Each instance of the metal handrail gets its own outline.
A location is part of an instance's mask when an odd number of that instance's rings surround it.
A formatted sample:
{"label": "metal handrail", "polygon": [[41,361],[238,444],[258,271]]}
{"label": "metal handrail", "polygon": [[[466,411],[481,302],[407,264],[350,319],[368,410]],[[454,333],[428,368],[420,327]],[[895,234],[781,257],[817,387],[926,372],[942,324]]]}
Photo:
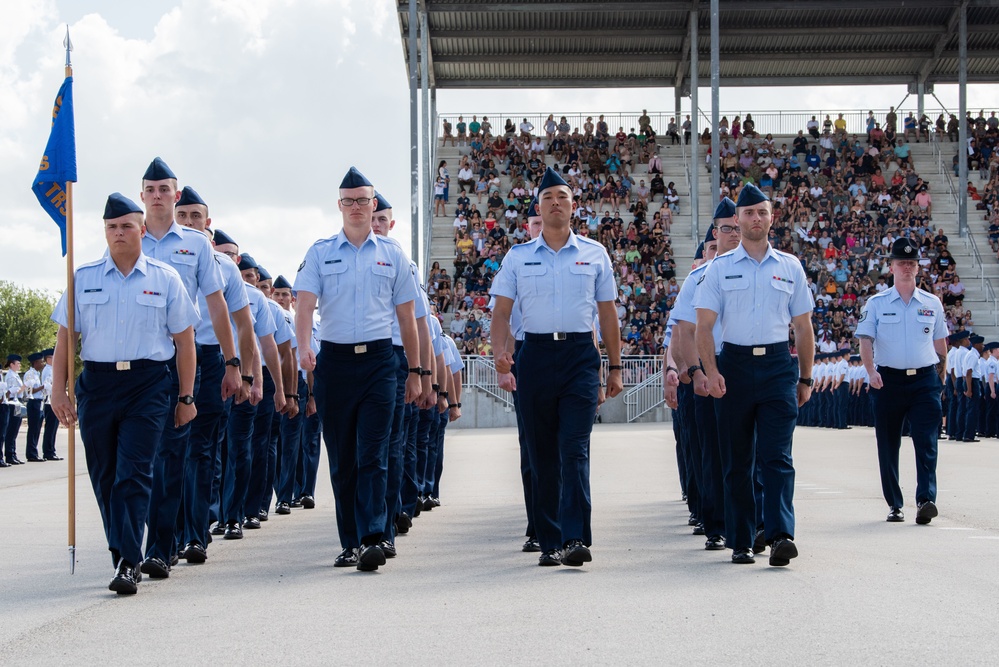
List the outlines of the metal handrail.
{"label": "metal handrail", "polygon": [[[869,110],[873,112],[877,121],[883,125],[888,109],[864,109],[846,110],[842,109],[794,110],[722,110],[718,117],[726,117],[731,123],[737,115],[744,120],[747,115],[751,115],[755,124],[755,131],[760,134],[793,135],[799,130],[803,130],[813,114],[821,124],[827,114],[832,118],[842,112],[847,124],[847,132],[851,134],[866,134],[866,121]],[[610,133],[614,134],[620,126],[627,131],[638,126],[641,111],[592,112],[503,112],[439,112],[435,121],[438,128],[442,128],[445,117],[455,128],[459,115],[469,124],[474,114],[480,120],[485,117],[489,117],[493,136],[504,133],[505,120],[509,118],[519,130],[520,123],[526,118],[534,127],[533,135],[545,135],[544,124],[549,114],[553,115],[556,124],[563,115],[571,127],[581,131],[586,118],[591,116],[595,125],[600,115],[604,115]],[[677,132],[682,132],[681,126],[686,115],[692,112],[688,108],[677,115],[674,110],[662,111],[647,111],[652,127],[661,135],[665,134],[669,119],[676,118]],[[909,113],[918,114],[918,108],[915,106],[895,109],[898,120],[896,131],[902,132],[904,119]],[[706,113],[699,109],[697,113]],[[443,136],[442,130],[437,136]]]}
{"label": "metal handrail", "polygon": [[499,387],[496,368],[492,357],[472,356],[463,356],[462,358],[465,363],[465,368],[463,374],[463,387],[480,389],[508,407],[513,407],[514,403],[512,394]]}
{"label": "metal handrail", "polygon": [[662,380],[663,380],[662,372],[659,371],[624,393],[627,416],[627,422],[631,423],[647,413],[663,404],[664,400]]}
{"label": "metal handrail", "polygon": [[[465,386],[473,385],[481,387],[501,400],[513,402],[509,392],[498,388],[494,359],[492,355],[483,356],[477,355],[461,355],[466,367],[463,382]],[[621,357],[622,375],[622,381],[625,386],[637,386],[645,382],[657,372],[661,363],[661,357],[657,355],[626,355]],[[602,377],[606,377],[609,360],[606,355],[601,355]]]}
{"label": "metal handrail", "polygon": [[954,185],[951,172],[943,159],[942,150],[939,141],[934,140],[930,142],[932,148],[937,162],[938,173],[942,178],[953,201],[955,206],[959,206],[958,195]]}

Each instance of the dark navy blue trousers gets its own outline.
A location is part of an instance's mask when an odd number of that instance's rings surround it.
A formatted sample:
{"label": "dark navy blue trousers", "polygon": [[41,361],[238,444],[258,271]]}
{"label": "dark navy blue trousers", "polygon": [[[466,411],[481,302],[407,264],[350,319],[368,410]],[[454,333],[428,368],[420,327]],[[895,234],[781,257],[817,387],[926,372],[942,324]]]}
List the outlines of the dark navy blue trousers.
{"label": "dark navy blue trousers", "polygon": [[915,451],[917,476],[916,503],[936,500],[936,472],[939,427],[942,419],[942,409],[940,397],[941,383],[932,366],[914,376],[879,369],[884,385],[882,389],[872,389],[879,464],[884,498],[890,507],[903,507],[903,498],[899,483],[899,457],[903,421],[908,419]]}
{"label": "dark navy blue trousers", "polygon": [[405,388],[409,367],[403,346],[393,346],[396,363],[396,381],[395,406],[392,420],[387,463],[386,504],[386,522],[384,530],[385,540],[394,541],[396,516],[401,510],[401,492],[403,484],[407,442]]}
{"label": "dark navy blue trousers", "polygon": [[701,458],[701,448],[699,430],[694,403],[694,394],[692,382],[685,384],[681,383],[678,388],[677,398],[679,415],[682,433],[681,447],[684,464],[683,468],[686,478],[684,485],[686,489],[688,510],[699,523],[702,519],[701,512],[701,482],[702,468],[700,464]]}
{"label": "dark navy blue trousers", "polygon": [[597,406],[600,358],[590,335],[561,341],[525,340],[518,357],[518,381],[519,397],[535,491],[534,510],[538,539],[543,550],[561,549],[569,540],[581,539],[588,547],[592,542],[589,467],[590,436]]}
{"label": "dark navy blue trousers", "polygon": [[969,441],[975,438],[977,434],[979,423],[979,417],[982,394],[982,383],[980,379],[973,378],[971,381],[972,396],[963,396],[963,404],[962,408],[964,419],[963,424],[964,426],[962,438]]}
{"label": "dark navy blue trousers", "polygon": [[42,446],[43,456],[47,458],[52,458],[57,456],[56,445],[56,437],[58,432],[59,422],[57,417],[51,407],[47,402],[43,407],[44,419],[44,424],[42,438]]}
{"label": "dark navy blue trousers", "polygon": [[715,412],[715,399],[711,397],[704,397],[694,394],[693,401],[699,441],[701,474],[698,483],[700,506],[699,518],[703,524],[706,537],[724,537],[724,491],[722,465]]}
{"label": "dark navy blue trousers", "polygon": [[958,439],[963,439],[965,431],[967,407],[967,398],[964,394],[966,388],[964,375],[956,378],[955,383],[955,389],[957,393],[953,402],[954,420],[954,431],[949,431],[949,435]]}
{"label": "dark navy blue trousers", "polygon": [[277,497],[277,502],[292,502],[295,498],[295,484],[298,471],[298,463],[303,451],[303,435],[305,430],[306,418],[305,413],[308,400],[308,389],[306,379],[298,372],[298,386],[296,390],[299,397],[299,413],[293,418],[288,418],[286,414],[280,417],[280,427],[281,433],[276,470],[275,492]]}
{"label": "dark navy blue trousers", "polygon": [[753,478],[758,465],[763,489],[763,522],[767,543],[781,537],[794,538],[795,521],[793,507],[794,471],[791,453],[793,432],[797,416],[796,386],[798,374],[797,365],[786,348],[760,356],[726,344],[718,358],[718,368],[725,379],[726,393],[715,404],[725,486],[725,525],[727,547],[734,549],[748,549],[752,547],[758,522]]}
{"label": "dark navy blue trousers", "polygon": [[416,480],[417,492],[419,497],[425,496],[425,490],[428,473],[428,462],[431,443],[436,443],[436,433],[439,423],[436,403],[432,408],[419,410],[417,429],[417,451]]}
{"label": "dark navy blue trousers", "polygon": [[[512,392],[517,423],[519,447],[520,451],[520,470],[524,493],[525,507],[527,519],[527,524],[525,535],[530,538],[536,538],[536,530],[534,520],[534,494],[529,456],[527,448],[524,426],[519,403],[519,391]],[[512,373],[515,378],[519,375],[516,360],[523,343],[522,341],[515,341],[515,362],[512,368]]]}
{"label": "dark navy blue trousers", "polygon": [[318,358],[315,374],[318,379],[317,406],[321,414],[336,508],[337,527],[342,548],[354,548],[377,543],[382,540],[386,523],[386,492],[389,442],[396,399],[398,360],[389,339],[364,344],[368,351],[362,354],[354,354],[354,346],[336,346],[323,342]]}
{"label": "dark navy blue trousers", "polygon": [[415,512],[416,501],[420,491],[417,486],[417,434],[419,423],[419,415],[420,411],[415,403],[405,404],[404,425],[405,450],[404,461],[404,472],[403,481],[400,491],[400,511],[412,517]]}
{"label": "dark navy blue trousers", "polygon": [[215,468],[219,446],[219,427],[225,408],[221,395],[221,386],[225,371],[223,355],[218,345],[204,345],[202,349],[201,376],[201,388],[196,399],[197,416],[191,422],[189,449],[185,474],[183,511],[184,515],[182,541],[186,543],[194,542],[206,547],[210,541],[209,534],[209,512]]}
{"label": "dark navy blue trousers", "polygon": [[153,463],[167,421],[173,418],[170,374],[165,363],[151,367],[121,372],[95,372],[85,369],[76,382],[76,390],[80,431],[85,450],[89,473],[99,508],[113,563],[122,558],[133,566],[142,562],[143,532],[150,506],[153,480]]}
{"label": "dark navy blue trousers", "polygon": [[[321,439],[322,425],[321,416],[317,409],[317,413],[306,418],[303,426],[302,447],[296,475],[294,497],[299,498],[306,496],[315,497],[315,491],[321,452]],[[318,381],[314,376],[314,383],[313,392],[317,391]]]}
{"label": "dark navy blue trousers", "polygon": [[29,459],[39,458],[38,449],[38,444],[42,426],[42,399],[28,399],[26,404],[27,410],[27,420],[28,424],[26,436],[26,457]]}
{"label": "dark navy blue trousers", "polygon": [[433,458],[433,478],[429,489],[426,494],[434,498],[439,499],[440,495],[440,482],[442,477],[444,462],[444,442],[446,429],[448,425],[450,416],[450,411],[446,410],[438,415],[438,427],[436,435],[436,445]]}
{"label": "dark navy blue trousers", "polygon": [[5,455],[8,461],[16,457],[16,441],[23,419],[20,414],[20,407],[13,404],[2,406],[7,416],[6,426],[2,432],[4,435],[4,445]]}
{"label": "dark navy blue trousers", "polygon": [[[223,475],[221,489],[221,506],[220,521],[225,522],[242,522],[246,514],[244,507],[247,498],[252,462],[252,447],[251,443],[256,415],[263,402],[254,407],[248,400],[238,404],[232,402],[229,413],[224,441],[225,450],[222,454]],[[267,393],[265,388],[264,393],[265,400]]]}
{"label": "dark navy blue trousers", "polygon": [[270,370],[263,368],[263,399],[257,407],[251,440],[251,466],[244,510],[245,516],[256,517],[260,510],[268,508],[263,506],[265,495],[269,507],[271,489],[268,485],[267,475],[273,435],[272,427],[277,415],[275,411],[274,396],[275,386]]}

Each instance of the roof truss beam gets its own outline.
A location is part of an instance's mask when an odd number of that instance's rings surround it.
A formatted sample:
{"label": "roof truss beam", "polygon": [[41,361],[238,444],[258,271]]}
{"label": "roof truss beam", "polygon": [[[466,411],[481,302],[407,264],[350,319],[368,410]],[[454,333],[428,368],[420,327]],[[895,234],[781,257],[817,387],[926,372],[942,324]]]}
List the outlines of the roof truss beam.
{"label": "roof truss beam", "polygon": [[[566,63],[660,63],[674,61],[680,66],[688,60],[680,53],[671,52],[651,53],[609,53],[605,54],[538,52],[513,54],[435,55],[434,61],[439,64],[509,64],[542,62],[559,64]],[[829,61],[911,60],[927,57],[926,51],[908,52],[891,51],[879,52],[844,51],[840,52],[798,52],[778,53],[722,52],[721,60],[731,60],[760,58],[772,61],[824,62]],[[968,59],[997,57],[996,51],[969,51]],[[940,53],[940,58],[957,58],[958,51]],[[678,76],[678,80],[681,84],[683,79]]]}
{"label": "roof truss beam", "polygon": [[968,4],[968,0],[963,0],[962,4],[955,8],[952,12],[946,27],[946,31],[937,38],[932,55],[925,59],[919,71],[918,78],[918,83],[923,84],[941,58],[945,47],[951,40],[957,28],[962,11],[966,10]]}

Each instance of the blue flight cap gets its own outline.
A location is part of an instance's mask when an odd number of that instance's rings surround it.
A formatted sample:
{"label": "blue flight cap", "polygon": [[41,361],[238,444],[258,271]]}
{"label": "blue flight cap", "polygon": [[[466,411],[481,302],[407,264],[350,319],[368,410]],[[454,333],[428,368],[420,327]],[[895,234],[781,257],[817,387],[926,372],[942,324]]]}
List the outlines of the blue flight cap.
{"label": "blue flight cap", "polygon": [[348,189],[362,187],[373,187],[372,183],[354,167],[352,165],[344,177],[339,187],[341,189]]}
{"label": "blue flight cap", "polygon": [[376,205],[375,212],[379,212],[388,209],[392,208],[391,204],[380,194],[376,192],[375,197],[376,201]]}
{"label": "blue flight cap", "polygon": [[714,220],[735,217],[736,213],[736,204],[729,197],[724,197],[719,203],[715,210],[713,217]]}
{"label": "blue flight cap", "polygon": [[167,164],[159,157],[155,157],[147,169],[143,176],[143,180],[156,181],[171,179],[176,179],[177,177]]}
{"label": "blue flight cap", "polygon": [[7,363],[11,363],[17,361],[21,361],[22,357],[20,355],[16,354],[9,354],[6,359]]}
{"label": "blue flight cap", "polygon": [[238,243],[237,243],[228,235],[220,229],[215,229],[213,237],[215,245],[232,244],[238,247]]}
{"label": "blue flight cap", "polygon": [[143,210],[134,202],[120,193],[115,192],[108,197],[103,217],[104,220],[119,218],[132,213],[136,213],[143,214]]}
{"label": "blue flight cap", "polygon": [[753,183],[748,183],[743,186],[736,203],[737,207],[749,206],[757,204],[764,201],[770,201],[768,197],[757,187]]}
{"label": "blue flight cap", "polygon": [[709,225],[706,232],[704,239],[704,244],[715,240],[714,231],[714,225]]}
{"label": "blue flight cap", "polygon": [[541,193],[546,189],[557,186],[568,186],[567,182],[562,178],[560,174],[550,167],[547,167],[543,177],[538,187],[538,197],[540,197]]}
{"label": "blue flight cap", "polygon": [[273,279],[271,276],[262,265],[258,265],[257,268],[259,276],[259,280],[264,281]]}
{"label": "blue flight cap", "polygon": [[861,359],[860,355],[851,355],[849,359],[850,362],[860,361]]}
{"label": "blue flight cap", "polygon": [[273,287],[276,289],[291,289],[292,287],[291,283],[282,275],[280,275],[274,280]]}
{"label": "blue flight cap", "polygon": [[54,356],[54,348],[48,348],[42,351],[43,357],[47,357]]}
{"label": "blue flight cap", "polygon": [[704,259],[704,243],[700,243],[697,248],[694,255],[694,260]]}
{"label": "blue flight cap", "polygon": [[983,349],[986,351],[990,351],[999,348],[999,342],[994,342],[994,341],[985,344]]}
{"label": "blue flight cap", "polygon": [[255,269],[260,270],[257,263],[252,256],[246,253],[241,253],[240,257],[240,261],[238,267],[240,271],[251,269]]}
{"label": "blue flight cap", "polygon": [[29,363],[33,363],[43,358],[43,352],[36,352],[29,355],[28,358]]}
{"label": "blue flight cap", "polygon": [[984,337],[979,335],[970,335],[970,341],[972,345],[984,343]]}
{"label": "blue flight cap", "polygon": [[533,198],[528,208],[527,213],[527,218],[536,217],[540,217],[540,213],[538,209],[538,202],[537,198]]}
{"label": "blue flight cap", "polygon": [[963,330],[954,333],[953,336],[955,341],[960,341],[966,338],[970,338],[970,334],[967,330]]}
{"label": "blue flight cap", "polygon": [[191,186],[185,186],[182,190],[180,199],[177,202],[176,206],[193,205],[203,205],[207,207],[206,203],[198,193]]}

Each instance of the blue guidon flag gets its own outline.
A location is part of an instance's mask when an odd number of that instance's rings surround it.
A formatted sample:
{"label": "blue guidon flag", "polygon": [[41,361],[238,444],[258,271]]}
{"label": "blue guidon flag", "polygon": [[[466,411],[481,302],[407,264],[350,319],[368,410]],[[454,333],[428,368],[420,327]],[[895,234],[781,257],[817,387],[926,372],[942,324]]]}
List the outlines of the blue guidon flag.
{"label": "blue guidon flag", "polygon": [[51,132],[32,189],[42,207],[60,228],[63,257],[67,252],[67,240],[66,236],[68,197],[66,190],[66,182],[77,182],[77,171],[74,116],[72,92],[72,78],[67,76],[59,91],[53,106]]}

